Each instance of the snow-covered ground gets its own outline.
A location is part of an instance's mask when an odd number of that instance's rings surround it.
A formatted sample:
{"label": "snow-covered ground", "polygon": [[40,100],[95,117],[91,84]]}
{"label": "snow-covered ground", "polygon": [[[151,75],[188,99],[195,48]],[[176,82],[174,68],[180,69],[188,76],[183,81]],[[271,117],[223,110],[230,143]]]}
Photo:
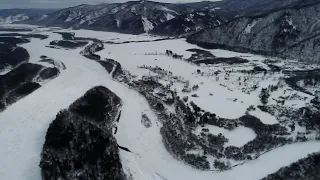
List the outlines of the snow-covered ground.
{"label": "snow-covered ground", "polygon": [[[190,96],[194,93],[188,94],[181,92],[183,86],[176,85],[178,95],[182,97],[188,95],[190,99],[205,110],[216,113],[219,116],[226,118],[238,118],[244,114],[247,108],[251,105],[258,104],[260,100],[257,96],[255,97],[244,93],[237,89],[230,91],[225,87],[221,86],[221,81],[217,82],[214,77],[201,76],[195,72],[199,69],[203,72],[212,71],[212,68],[198,66],[176,59],[163,55],[166,50],[169,49],[178,54],[184,55],[184,57],[189,58],[193,54],[186,49],[197,48],[197,46],[189,44],[183,39],[179,39],[175,40],[168,40],[156,42],[151,42],[130,44],[106,45],[106,49],[98,53],[100,56],[114,59],[121,63],[124,68],[128,70],[134,75],[140,76],[149,75],[147,71],[139,69],[138,66],[144,65],[151,66],[157,66],[166,70],[173,72],[174,75],[183,77],[185,80],[189,80],[191,86],[198,84],[201,88],[194,92],[200,96],[196,98]],[[228,51],[223,51],[221,52],[216,50],[212,52],[220,52],[216,54],[227,56]],[[144,55],[147,53],[154,53],[158,55]],[[222,70],[221,66],[214,69],[217,70]],[[237,103],[232,101],[237,98]],[[239,55],[239,53],[234,53],[232,54]],[[232,109],[232,113],[230,113],[230,109]],[[261,58],[259,55],[257,58]],[[212,96],[209,95],[211,92]]]}
{"label": "snow-covered ground", "polygon": [[239,127],[231,131],[226,130],[226,129],[215,126],[210,125],[206,125],[203,127],[199,127],[196,129],[196,133],[198,136],[201,132],[202,128],[207,128],[211,134],[218,136],[219,134],[220,133],[224,135],[229,140],[227,144],[224,145],[228,146],[233,146],[240,147],[244,145],[255,138],[256,136],[255,132],[251,129],[244,127]]}
{"label": "snow-covered ground", "polygon": [[38,27],[39,26],[33,25],[29,25],[25,24],[21,25],[23,24],[11,24],[3,23],[5,24],[0,24],[0,27],[3,28],[12,28],[23,29],[27,28],[28,29],[34,29]]}
{"label": "snow-covered ground", "polygon": [[67,32],[75,32],[76,34],[76,36],[83,37],[97,38],[98,39],[104,41],[119,43],[127,41],[138,41],[153,40],[165,38],[163,37],[155,36],[147,34],[139,35],[134,35],[124,34],[109,32],[98,31],[84,30],[85,29],[78,30],[64,29],[60,31]]}
{"label": "snow-covered ground", "polygon": [[[288,165],[309,154],[320,150],[320,142],[313,141],[283,146],[264,154],[258,159],[224,172],[199,171],[181,162],[168,153],[163,144],[160,132],[161,124],[153,113],[145,99],[136,92],[126,86],[115,81],[111,77],[101,65],[80,55],[81,48],[73,50],[55,49],[45,47],[50,41],[62,39],[61,35],[41,29],[41,33],[51,36],[46,40],[32,39],[31,43],[22,45],[31,55],[30,61],[36,63],[42,54],[66,64],[66,68],[59,76],[31,94],[11,106],[0,114],[0,179],[25,180],[41,180],[39,164],[41,152],[47,129],[59,110],[66,108],[89,89],[95,86],[102,85],[114,92],[124,101],[121,118],[118,124],[118,132],[116,136],[119,145],[129,148],[132,152],[120,151],[122,162],[126,173],[131,174],[134,180],[192,180],[196,179],[203,180],[233,180],[237,179],[250,180],[260,179],[284,166]],[[105,58],[111,58],[117,60],[127,70],[132,74],[140,77],[152,73],[137,67],[142,65],[153,66],[158,66],[171,72],[175,75],[189,81],[191,86],[196,84],[200,86],[198,90],[189,94],[181,92],[183,85],[178,83],[174,86],[180,96],[187,96],[202,108],[225,118],[237,118],[245,114],[247,108],[252,105],[261,105],[257,92],[247,94],[236,88],[232,89],[219,85],[225,81],[217,82],[215,78],[208,76],[201,76],[196,73],[198,69],[207,73],[217,70],[222,70],[224,66],[218,67],[197,66],[178,59],[173,59],[163,54],[168,48],[178,54],[183,54],[185,58],[190,57],[192,53],[184,51],[197,46],[186,43],[184,39],[153,42],[105,45],[105,49],[97,54]],[[92,37],[107,41],[112,40],[116,42],[138,40],[153,40],[159,38],[146,35],[137,36],[84,30],[63,30],[75,32],[78,37]],[[214,134],[221,133],[227,137],[230,145],[240,146],[255,138],[255,134],[251,129],[240,127],[231,131],[208,125],[209,130]],[[232,56],[236,55],[247,56],[249,60],[263,60],[264,57],[219,50],[211,50],[215,56]],[[278,123],[275,117],[257,110],[249,112],[258,117],[266,124]],[[141,124],[141,116],[144,112],[152,121],[152,127],[147,128]],[[191,97],[195,92],[199,97]],[[155,53],[155,55],[146,55],[146,53]]]}

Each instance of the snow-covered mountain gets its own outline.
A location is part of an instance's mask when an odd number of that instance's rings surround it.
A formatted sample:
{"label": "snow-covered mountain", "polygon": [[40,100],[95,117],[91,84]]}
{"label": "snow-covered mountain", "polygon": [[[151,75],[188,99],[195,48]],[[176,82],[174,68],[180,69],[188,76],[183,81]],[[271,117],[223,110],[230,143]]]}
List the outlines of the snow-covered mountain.
{"label": "snow-covered mountain", "polygon": [[38,18],[48,13],[50,13],[57,10],[53,9],[0,9],[0,23],[4,23],[9,24],[11,23],[25,21],[29,19]]}
{"label": "snow-covered mountain", "polygon": [[[320,58],[320,3],[315,0],[285,0],[276,2],[278,9],[257,0],[242,0],[235,11],[227,14],[223,6],[235,5],[236,0],[226,0],[222,2],[203,2],[183,4],[173,4],[145,1],[92,5],[82,5],[53,12],[40,14],[22,22],[63,27],[49,27],[13,24],[0,25],[0,179],[11,180],[103,179],[110,180],[274,180],[280,179],[319,180],[320,156],[320,65],[307,63],[298,59],[316,60]],[[176,35],[189,35],[177,38],[158,36],[153,34]],[[19,15],[11,13],[5,17]]]}
{"label": "snow-covered mountain", "polygon": [[193,43],[200,44],[213,48],[222,48],[231,49],[243,52],[253,52],[271,55],[282,55],[291,58],[298,58],[305,61],[317,61],[320,57],[320,50],[318,45],[320,29],[319,23],[320,17],[319,15],[320,5],[319,1],[304,1],[304,3],[294,8],[289,8],[257,16],[238,18],[226,24],[217,27],[204,30],[192,35],[188,39],[188,41]]}
{"label": "snow-covered mountain", "polygon": [[[218,49],[208,50],[186,42],[186,38],[165,38],[148,34],[133,35],[99,31],[64,29],[53,27],[33,27],[33,31],[25,30],[15,24],[1,30],[0,35],[0,145],[0,172],[2,179],[22,180],[27,177],[34,180],[75,179],[185,180],[232,180],[236,179],[255,180],[263,178],[272,179],[300,174],[296,180],[304,180],[318,172],[318,155],[296,161],[320,150],[320,99],[320,66],[301,62],[246,53],[240,53]],[[294,167],[313,167],[298,170]],[[284,165],[289,167],[279,171]]]}
{"label": "snow-covered mountain", "polygon": [[28,16],[24,14],[20,14],[16,15],[13,15],[5,17],[0,17],[0,23],[4,23],[9,24],[15,22],[24,21],[30,18],[28,17],[30,16]]}
{"label": "snow-covered mountain", "polygon": [[[215,8],[217,12],[225,17],[230,20],[231,19],[235,17],[249,17],[261,15],[272,12],[277,11],[284,9],[293,8],[303,5],[313,4],[314,3],[319,1],[317,0],[263,0],[240,0],[242,1],[236,0],[222,0],[224,1],[213,2],[215,3],[210,3],[207,6]],[[205,3],[199,2],[201,3],[195,3],[201,6],[206,5],[206,3]]]}
{"label": "snow-covered mountain", "polygon": [[[175,4],[163,3],[148,1],[130,1],[132,2],[94,5],[82,5],[60,10],[50,14],[46,17],[39,19],[33,23],[51,26],[76,27],[97,30],[113,31],[118,32],[135,34],[139,34],[151,31],[158,26],[158,29],[167,28],[165,31],[158,30],[154,31],[162,34],[171,35],[171,33],[181,35],[179,34],[201,29],[206,27],[225,22],[223,18],[219,16],[213,11],[209,12],[204,11],[194,12],[203,9],[203,6],[197,6],[186,4]],[[179,30],[175,32],[168,31],[169,26],[174,26]],[[182,24],[179,22],[184,21],[188,21],[189,18],[191,24],[187,22]],[[180,23],[173,25],[173,24],[178,22]]]}
{"label": "snow-covered mountain", "polygon": [[224,17],[219,15],[213,10],[200,10],[202,11],[197,11],[190,13],[186,13],[178,16],[174,18],[155,27],[151,32],[152,33],[160,35],[179,35],[191,33],[196,32],[202,29],[218,26],[227,22],[227,21]]}

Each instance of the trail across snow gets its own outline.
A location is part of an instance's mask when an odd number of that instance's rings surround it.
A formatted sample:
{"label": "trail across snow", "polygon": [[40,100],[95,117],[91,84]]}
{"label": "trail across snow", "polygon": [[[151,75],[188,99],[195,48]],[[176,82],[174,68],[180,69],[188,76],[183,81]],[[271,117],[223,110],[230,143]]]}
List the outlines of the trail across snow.
{"label": "trail across snow", "polygon": [[[59,76],[31,94],[11,106],[0,115],[0,179],[9,180],[41,180],[39,164],[41,152],[48,126],[55,117],[59,110],[66,108],[73,102],[91,88],[100,85],[105,86],[118,95],[124,102],[116,136],[119,145],[126,147],[133,152],[119,151],[125,171],[131,174],[134,180],[193,180],[197,179],[202,180],[254,180],[262,178],[284,166],[288,165],[300,158],[306,157],[308,153],[317,152],[320,148],[320,142],[311,142],[289,145],[282,147],[263,155],[259,159],[225,172],[217,173],[197,170],[173,158],[166,150],[163,145],[160,133],[161,124],[157,121],[155,116],[150,109],[145,99],[136,92],[119,83],[114,81],[104,68],[94,61],[87,59],[79,54],[81,49],[69,50],[52,49],[43,47],[53,40],[61,39],[61,35],[45,32],[51,37],[46,40],[38,40],[34,39],[31,43],[23,45],[30,52],[32,62],[38,61],[41,54],[65,63],[67,69],[61,72]],[[128,61],[138,61],[140,57],[136,58],[127,52],[129,54],[118,57],[125,68],[137,66]],[[152,122],[152,127],[146,128],[141,123],[141,113],[147,114]],[[113,55],[116,61],[118,52],[123,52],[123,49],[106,49],[117,52]],[[186,64],[187,70],[191,70],[191,66]],[[124,46],[114,46],[113,48],[121,48]],[[179,63],[170,66],[183,65]],[[177,40],[167,43],[176,43]],[[137,44],[131,44],[133,48]],[[164,58],[164,62],[170,59]],[[125,64],[125,57],[128,64]]]}

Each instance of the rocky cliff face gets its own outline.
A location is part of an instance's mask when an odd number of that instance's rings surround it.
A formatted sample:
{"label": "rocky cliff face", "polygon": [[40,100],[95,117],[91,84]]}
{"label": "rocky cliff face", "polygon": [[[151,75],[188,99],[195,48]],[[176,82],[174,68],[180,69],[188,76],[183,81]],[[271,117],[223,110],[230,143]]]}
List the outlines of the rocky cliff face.
{"label": "rocky cliff face", "polygon": [[230,49],[243,52],[253,52],[270,55],[279,54],[291,58],[298,58],[307,61],[317,61],[320,56],[319,49],[320,17],[319,13],[320,7],[320,3],[318,2],[311,5],[301,5],[294,8],[277,11],[260,16],[240,18],[221,26],[214,28],[203,30],[190,36],[188,39],[189,42],[212,48],[221,48]]}
{"label": "rocky cliff face", "polygon": [[56,117],[56,119],[51,123],[46,136],[46,140],[43,148],[40,166],[42,170],[42,176],[44,180],[69,179],[97,179],[120,180],[125,179],[125,175],[122,169],[117,142],[112,133],[112,126],[116,118],[118,110],[121,105],[121,99],[105,87],[95,87],[87,92],[86,94],[70,106],[68,110],[61,111]]}

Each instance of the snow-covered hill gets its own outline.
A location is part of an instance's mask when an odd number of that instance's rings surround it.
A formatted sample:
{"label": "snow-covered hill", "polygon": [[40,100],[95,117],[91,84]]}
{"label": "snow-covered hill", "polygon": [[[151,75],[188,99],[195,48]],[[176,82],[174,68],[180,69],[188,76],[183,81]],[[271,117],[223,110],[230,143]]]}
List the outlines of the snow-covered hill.
{"label": "snow-covered hill", "polygon": [[16,22],[26,21],[26,20],[40,17],[48,13],[55,11],[54,9],[0,9],[0,23],[3,24],[10,24]]}
{"label": "snow-covered hill", "polygon": [[11,16],[4,17],[0,17],[0,23],[10,24],[11,23],[15,22],[24,21],[30,18],[28,17],[30,16],[28,16],[24,14],[20,14]]}
{"label": "snow-covered hill", "polygon": [[160,35],[167,35],[169,34],[174,36],[179,35],[188,34],[196,32],[202,29],[218,26],[227,22],[227,20],[223,17],[219,15],[213,10],[209,10],[204,11],[197,11],[180,15],[155,27],[151,32],[152,33]]}
{"label": "snow-covered hill", "polygon": [[[0,41],[18,46],[27,50],[30,56],[28,63],[35,64],[38,68],[59,68],[59,74],[45,81],[38,81],[38,71],[28,80],[39,83],[41,86],[6,107],[0,114],[0,170],[1,178],[18,180],[27,179],[39,180],[48,177],[63,177],[69,179],[87,178],[92,179],[116,177],[137,180],[190,180],[199,179],[204,180],[237,179],[254,180],[263,178],[309,154],[320,150],[319,133],[319,66],[306,64],[293,60],[286,60],[245,53],[239,53],[217,49],[208,50],[187,43],[185,39],[169,39],[148,35],[133,35],[94,31],[46,28],[37,28],[30,32],[21,32],[13,34],[9,32],[0,32]],[[0,93],[10,94],[11,83],[17,80],[12,72],[27,73],[16,66],[12,66],[0,76],[0,83],[4,82],[2,77],[11,77],[13,81],[6,81],[5,86],[0,86]],[[9,53],[8,47],[1,51]],[[47,38],[40,38],[39,34]],[[310,170],[309,174],[316,173]],[[13,91],[19,93],[26,91]]]}

